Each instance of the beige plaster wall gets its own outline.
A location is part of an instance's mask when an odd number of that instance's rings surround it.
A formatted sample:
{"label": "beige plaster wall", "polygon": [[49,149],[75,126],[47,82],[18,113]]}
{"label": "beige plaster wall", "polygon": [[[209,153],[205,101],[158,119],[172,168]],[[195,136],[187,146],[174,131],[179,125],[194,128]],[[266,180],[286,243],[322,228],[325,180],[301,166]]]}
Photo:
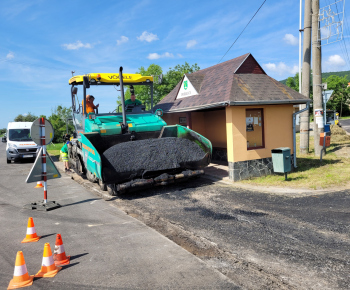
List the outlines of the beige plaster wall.
{"label": "beige plaster wall", "polygon": [[[227,144],[226,133],[226,115],[224,110],[216,110],[218,111],[196,112],[191,112],[192,124],[192,129],[207,138],[212,142],[213,147],[217,147],[226,148]],[[172,125],[179,124],[179,117],[186,117],[186,113],[172,113],[170,114],[164,114],[163,119],[168,125]],[[186,126],[186,124],[182,124],[180,125]]]}
{"label": "beige plaster wall", "polygon": [[[228,162],[234,162],[271,157],[271,149],[279,147],[291,147],[291,153],[293,153],[292,117],[293,111],[293,105],[267,105],[263,106],[234,106],[226,107],[226,120],[227,144]],[[265,147],[260,149],[247,150],[246,129],[246,109],[252,109],[254,108],[262,108],[264,116],[264,125]]]}

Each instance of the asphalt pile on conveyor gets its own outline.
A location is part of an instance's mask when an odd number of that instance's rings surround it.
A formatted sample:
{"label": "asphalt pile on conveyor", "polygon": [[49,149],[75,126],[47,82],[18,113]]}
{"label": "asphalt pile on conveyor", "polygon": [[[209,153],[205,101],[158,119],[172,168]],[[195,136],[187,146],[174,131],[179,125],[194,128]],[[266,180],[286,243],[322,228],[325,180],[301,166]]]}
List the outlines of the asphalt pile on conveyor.
{"label": "asphalt pile on conveyor", "polygon": [[184,162],[189,162],[198,161],[204,158],[205,153],[198,144],[187,139],[172,137],[167,138],[149,139],[126,142],[115,145],[105,151],[102,155],[103,166],[105,173],[109,175],[108,180],[112,173],[135,172],[154,171],[158,171],[175,168],[181,168],[180,164]]}

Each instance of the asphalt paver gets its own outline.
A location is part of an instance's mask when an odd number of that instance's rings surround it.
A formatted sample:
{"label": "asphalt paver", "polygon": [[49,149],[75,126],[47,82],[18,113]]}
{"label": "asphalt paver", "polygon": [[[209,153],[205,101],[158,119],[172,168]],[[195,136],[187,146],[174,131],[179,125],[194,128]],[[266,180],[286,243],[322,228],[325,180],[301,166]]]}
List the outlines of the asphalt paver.
{"label": "asphalt paver", "polygon": [[[1,143],[0,148],[0,217],[1,224],[0,231],[0,289],[6,289],[13,276],[16,255],[17,251],[23,251],[29,275],[37,274],[41,267],[44,244],[49,242],[53,252],[57,232],[61,234],[66,253],[71,256],[71,264],[64,267],[54,278],[43,278],[35,279],[32,289],[170,289],[238,289],[234,282],[173,242],[122,211],[106,201],[98,197],[77,183],[68,174],[63,174],[62,178],[48,181],[48,200],[58,202],[62,207],[47,212],[23,209],[23,205],[43,199],[43,189],[35,189],[33,183],[26,184],[25,180],[33,164],[32,162],[5,164],[5,144]],[[26,233],[27,222],[29,217],[33,217],[37,234],[42,237],[38,242],[25,244],[21,243]]]}

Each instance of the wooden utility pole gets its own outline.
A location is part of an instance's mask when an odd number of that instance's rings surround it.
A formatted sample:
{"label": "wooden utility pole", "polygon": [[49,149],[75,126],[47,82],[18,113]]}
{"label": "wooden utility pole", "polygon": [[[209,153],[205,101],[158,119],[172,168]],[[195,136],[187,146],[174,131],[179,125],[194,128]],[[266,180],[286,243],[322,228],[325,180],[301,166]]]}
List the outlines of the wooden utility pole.
{"label": "wooden utility pole", "polygon": [[314,126],[314,138],[315,156],[319,156],[323,148],[320,144],[320,133],[324,133],[324,122],[323,115],[320,113],[323,112],[322,91],[322,81],[321,58],[321,45],[319,27],[319,0],[312,0],[312,58],[313,80],[313,104]]}
{"label": "wooden utility pole", "polygon": [[[310,96],[310,76],[311,54],[311,0],[305,0],[304,19],[304,24],[303,47],[303,53],[302,76],[302,94],[309,98]],[[307,154],[309,151],[309,111],[306,111],[300,115],[300,154]],[[305,105],[301,105],[301,110],[307,107]]]}

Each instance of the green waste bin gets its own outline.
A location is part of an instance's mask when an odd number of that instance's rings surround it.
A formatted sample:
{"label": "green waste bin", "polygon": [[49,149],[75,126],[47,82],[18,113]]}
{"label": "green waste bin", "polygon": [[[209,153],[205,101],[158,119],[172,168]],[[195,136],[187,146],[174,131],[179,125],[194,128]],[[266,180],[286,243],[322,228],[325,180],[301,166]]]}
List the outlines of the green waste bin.
{"label": "green waste bin", "polygon": [[273,166],[273,169],[275,173],[286,173],[291,171],[291,153],[290,148],[286,147],[281,147],[279,148],[273,149],[271,150]]}

